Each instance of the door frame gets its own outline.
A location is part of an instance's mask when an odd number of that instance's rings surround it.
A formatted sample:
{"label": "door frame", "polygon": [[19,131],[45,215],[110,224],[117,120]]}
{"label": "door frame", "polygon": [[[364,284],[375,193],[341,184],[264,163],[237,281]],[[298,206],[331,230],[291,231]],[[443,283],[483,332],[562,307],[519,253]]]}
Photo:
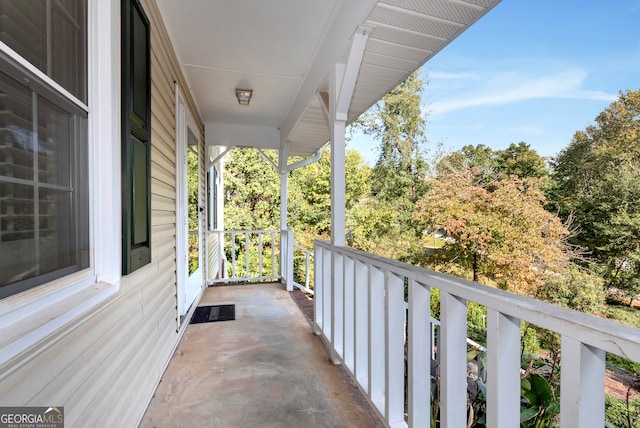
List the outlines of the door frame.
{"label": "door frame", "polygon": [[[202,218],[201,208],[204,196],[202,190],[201,141],[202,137],[198,131],[198,127],[192,114],[185,101],[179,86],[176,82],[176,234],[177,302],[177,318],[178,328],[182,325],[189,310],[200,296],[204,287],[204,262]],[[188,222],[187,155],[188,139],[189,128],[198,141],[198,156],[199,162],[198,175],[198,200],[199,262],[198,268],[193,274],[189,275],[188,256],[188,235],[189,231]],[[197,281],[196,277],[200,278],[199,291],[195,293],[193,301],[187,303],[188,288],[191,281]]]}

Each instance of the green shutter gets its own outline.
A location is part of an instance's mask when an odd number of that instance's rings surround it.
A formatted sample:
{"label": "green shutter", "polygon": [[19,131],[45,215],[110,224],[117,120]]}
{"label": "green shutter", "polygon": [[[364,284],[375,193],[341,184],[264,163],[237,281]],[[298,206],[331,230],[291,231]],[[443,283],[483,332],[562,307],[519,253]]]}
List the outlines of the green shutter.
{"label": "green shutter", "polygon": [[150,65],[149,22],[138,0],[122,0],[122,177],[122,226],[123,274],[128,274],[149,263],[151,259],[150,227],[151,223],[150,166],[151,135],[150,120]]}

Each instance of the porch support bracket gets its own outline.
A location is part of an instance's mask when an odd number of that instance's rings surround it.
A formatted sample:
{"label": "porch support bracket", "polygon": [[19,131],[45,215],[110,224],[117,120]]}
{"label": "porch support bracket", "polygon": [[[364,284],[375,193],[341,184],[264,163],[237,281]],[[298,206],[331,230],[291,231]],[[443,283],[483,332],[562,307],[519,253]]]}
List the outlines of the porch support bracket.
{"label": "porch support bracket", "polygon": [[210,167],[214,165],[221,159],[229,152],[235,148],[235,146],[227,146],[224,151],[218,155],[215,159],[211,160],[210,161],[208,167]]}
{"label": "porch support bracket", "polygon": [[[268,156],[259,148],[256,149],[260,154],[274,169],[280,173],[282,172],[282,170],[280,166],[275,164],[273,160]],[[278,161],[280,165],[281,163],[281,157],[279,152],[279,159]],[[287,151],[288,153],[288,149],[287,147]],[[280,153],[282,150],[281,148]]]}

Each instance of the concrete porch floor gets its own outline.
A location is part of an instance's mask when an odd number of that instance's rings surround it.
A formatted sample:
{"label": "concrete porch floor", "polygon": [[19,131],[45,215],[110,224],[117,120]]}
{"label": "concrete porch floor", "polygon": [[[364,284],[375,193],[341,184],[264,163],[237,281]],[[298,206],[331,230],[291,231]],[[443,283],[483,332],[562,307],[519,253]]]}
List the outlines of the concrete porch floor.
{"label": "concrete porch floor", "polygon": [[319,337],[315,336],[301,311],[280,283],[207,288],[198,306],[217,304],[235,304],[236,320],[189,325],[160,383],[140,425],[144,428],[157,427],[375,427],[381,424],[371,416],[367,405],[342,374],[340,369],[332,364]]}

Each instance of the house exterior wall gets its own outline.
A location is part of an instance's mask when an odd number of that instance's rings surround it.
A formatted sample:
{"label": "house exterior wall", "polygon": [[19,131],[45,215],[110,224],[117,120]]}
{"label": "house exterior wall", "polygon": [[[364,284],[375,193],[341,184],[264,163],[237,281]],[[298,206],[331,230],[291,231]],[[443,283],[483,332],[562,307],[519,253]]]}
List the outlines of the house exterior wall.
{"label": "house exterior wall", "polygon": [[[154,0],[141,0],[151,26],[151,100],[152,104],[151,171],[151,238],[152,258],[151,263],[122,278],[118,290],[87,313],[79,315],[0,366],[0,406],[64,406],[66,427],[136,426],[142,417],[164,370],[187,323],[177,329],[176,268],[176,224],[175,81],[180,85],[189,107],[194,114],[203,143],[204,130]],[[204,155],[201,155],[201,180],[204,196]],[[118,247],[120,237],[111,237]],[[198,152],[204,154],[204,143]]]}

